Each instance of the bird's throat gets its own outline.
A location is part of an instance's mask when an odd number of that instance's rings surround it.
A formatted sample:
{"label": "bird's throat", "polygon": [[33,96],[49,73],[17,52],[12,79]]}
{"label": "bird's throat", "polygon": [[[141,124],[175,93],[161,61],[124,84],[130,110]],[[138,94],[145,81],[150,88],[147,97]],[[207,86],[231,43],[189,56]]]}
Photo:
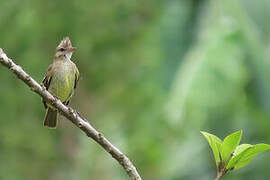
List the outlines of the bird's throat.
{"label": "bird's throat", "polygon": [[71,59],[72,53],[72,52],[65,54],[65,56],[69,61]]}

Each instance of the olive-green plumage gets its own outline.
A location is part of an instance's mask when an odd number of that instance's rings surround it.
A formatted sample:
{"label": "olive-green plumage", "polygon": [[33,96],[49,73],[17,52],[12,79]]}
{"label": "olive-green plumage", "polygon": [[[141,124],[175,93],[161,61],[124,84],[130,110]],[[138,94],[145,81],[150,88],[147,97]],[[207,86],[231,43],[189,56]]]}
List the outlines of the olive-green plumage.
{"label": "olive-green plumage", "polygon": [[[68,37],[62,41],[56,49],[56,54],[53,63],[49,67],[46,73],[46,75],[42,82],[46,88],[51,94],[55,96],[65,104],[68,105],[76,87],[79,77],[79,72],[75,64],[70,60],[72,53],[75,49],[72,45]],[[44,126],[52,128],[56,128],[57,124],[57,119],[58,115],[57,111],[50,105],[43,101],[46,109],[46,113],[44,121]]]}

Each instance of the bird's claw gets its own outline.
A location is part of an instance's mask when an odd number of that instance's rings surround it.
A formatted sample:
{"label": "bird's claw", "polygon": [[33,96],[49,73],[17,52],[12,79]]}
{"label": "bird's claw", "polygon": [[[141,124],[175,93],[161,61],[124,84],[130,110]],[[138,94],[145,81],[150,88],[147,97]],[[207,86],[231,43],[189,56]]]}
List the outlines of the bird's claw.
{"label": "bird's claw", "polygon": [[46,90],[46,87],[45,86],[41,81],[40,85],[42,89],[42,90]]}

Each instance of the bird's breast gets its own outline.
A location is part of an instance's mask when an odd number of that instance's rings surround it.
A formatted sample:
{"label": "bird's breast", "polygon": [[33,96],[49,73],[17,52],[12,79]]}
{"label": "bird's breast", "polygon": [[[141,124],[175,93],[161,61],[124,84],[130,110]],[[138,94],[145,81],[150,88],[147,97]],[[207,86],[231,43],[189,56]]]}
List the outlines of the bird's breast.
{"label": "bird's breast", "polygon": [[67,63],[69,62],[65,62],[55,67],[51,82],[49,88],[49,92],[50,92],[57,96],[62,102],[67,101],[73,92],[74,85],[75,81],[75,71],[71,64]]}

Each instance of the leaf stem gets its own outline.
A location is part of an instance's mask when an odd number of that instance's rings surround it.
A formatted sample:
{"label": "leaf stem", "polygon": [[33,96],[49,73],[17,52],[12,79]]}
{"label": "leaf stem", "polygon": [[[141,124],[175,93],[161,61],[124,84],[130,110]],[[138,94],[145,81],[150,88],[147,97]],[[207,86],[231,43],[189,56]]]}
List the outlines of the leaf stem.
{"label": "leaf stem", "polygon": [[222,172],[218,172],[217,175],[216,179],[214,180],[220,180],[223,175],[223,173]]}

